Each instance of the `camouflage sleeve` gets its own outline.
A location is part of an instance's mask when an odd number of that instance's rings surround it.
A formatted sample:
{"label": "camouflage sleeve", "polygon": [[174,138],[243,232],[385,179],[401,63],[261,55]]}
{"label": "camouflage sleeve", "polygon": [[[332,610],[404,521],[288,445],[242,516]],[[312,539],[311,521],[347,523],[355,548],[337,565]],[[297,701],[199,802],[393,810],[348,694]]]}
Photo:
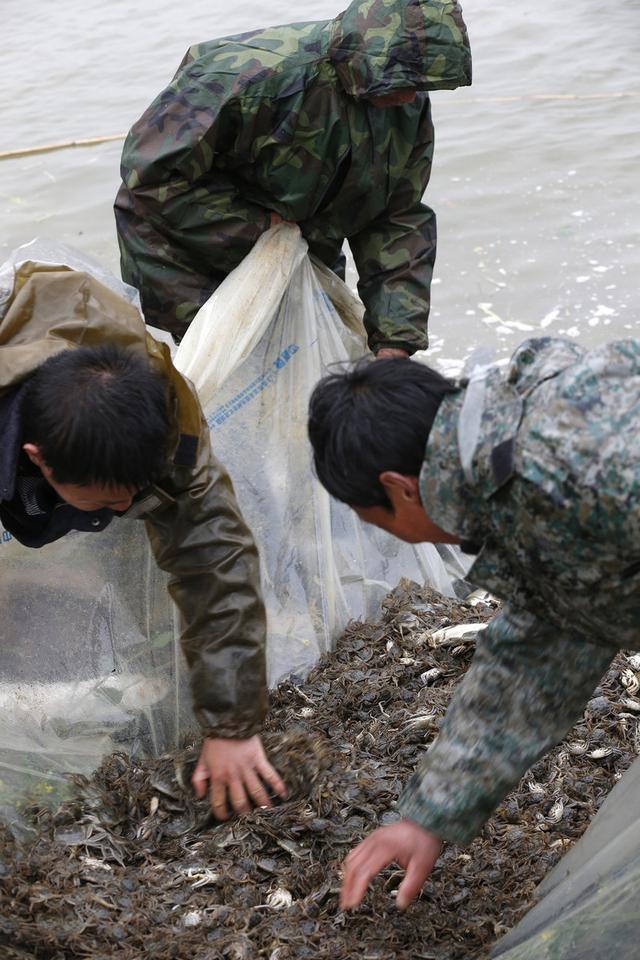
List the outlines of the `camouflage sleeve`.
{"label": "camouflage sleeve", "polygon": [[270,223],[269,210],[243,199],[231,176],[217,166],[217,159],[224,151],[226,128],[233,122],[217,109],[213,95],[195,85],[185,95],[160,96],[133,127],[124,145],[121,170],[123,182],[116,198],[115,212],[123,278],[139,290],[146,320],[181,337],[195,313],[222,280],[241,261]]}
{"label": "camouflage sleeve", "polygon": [[363,231],[348,238],[359,275],[358,291],[366,309],[364,319],[370,348],[374,353],[384,346],[401,347],[411,354],[428,346],[427,326],[430,304],[430,289],[436,251],[436,214],[421,201],[430,176],[434,142],[429,103],[427,99],[420,142],[414,146],[408,163],[391,197],[384,218],[379,217]]}
{"label": "camouflage sleeve", "polygon": [[465,844],[475,837],[492,812],[528,769],[541,756],[557,743],[580,715],[585,704],[611,660],[614,652],[573,633],[557,630],[525,612],[506,606],[483,633],[472,662],[447,712],[441,732],[398,801],[401,814],[448,841]]}

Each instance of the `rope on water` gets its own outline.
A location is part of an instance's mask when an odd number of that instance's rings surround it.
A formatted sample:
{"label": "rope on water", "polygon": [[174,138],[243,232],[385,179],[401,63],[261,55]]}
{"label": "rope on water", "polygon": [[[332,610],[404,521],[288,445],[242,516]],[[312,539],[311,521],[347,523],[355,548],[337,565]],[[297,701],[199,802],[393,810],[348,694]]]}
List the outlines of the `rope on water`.
{"label": "rope on water", "polygon": [[[473,103],[507,103],[511,102],[588,101],[640,98],[640,92],[630,92],[583,94],[539,94],[470,98],[465,97],[455,101],[449,101],[459,105]],[[81,139],[76,139],[0,152],[0,161],[25,157],[77,147],[88,147],[125,139],[126,134],[115,134]]]}
{"label": "rope on water", "polygon": [[528,101],[585,101],[621,99],[631,99],[640,97],[640,91],[633,91],[629,92],[600,93],[590,94],[540,94],[512,95],[476,98],[472,97],[455,101],[459,103],[494,103]]}
{"label": "rope on water", "polygon": [[57,151],[74,147],[88,147],[119,140],[124,140],[127,134],[114,134],[112,135],[70,140],[24,148],[8,151],[0,152],[0,160],[12,159]]}

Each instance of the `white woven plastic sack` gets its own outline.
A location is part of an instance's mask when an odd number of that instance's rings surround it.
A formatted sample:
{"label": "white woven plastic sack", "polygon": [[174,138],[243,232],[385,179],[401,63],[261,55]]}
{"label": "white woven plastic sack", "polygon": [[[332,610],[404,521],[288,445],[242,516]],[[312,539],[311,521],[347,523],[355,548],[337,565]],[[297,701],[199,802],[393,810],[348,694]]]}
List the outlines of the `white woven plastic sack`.
{"label": "white woven plastic sack", "polygon": [[[270,685],[287,673],[307,670],[334,642],[351,618],[378,616],[380,600],[403,576],[431,584],[445,594],[453,595],[451,572],[460,577],[464,571],[456,550],[440,551],[428,544],[414,546],[403,543],[376,528],[362,524],[349,508],[330,499],[313,475],[311,451],[307,436],[307,409],[310,392],[330,364],[359,358],[366,353],[361,304],[333,274],[312,264],[297,226],[282,224],[271,229],[200,310],[178,348],[175,365],[195,383],[210,426],[214,451],[229,471],[243,513],[258,543],[268,620],[268,657]],[[449,559],[449,570],[443,562],[442,552]]]}

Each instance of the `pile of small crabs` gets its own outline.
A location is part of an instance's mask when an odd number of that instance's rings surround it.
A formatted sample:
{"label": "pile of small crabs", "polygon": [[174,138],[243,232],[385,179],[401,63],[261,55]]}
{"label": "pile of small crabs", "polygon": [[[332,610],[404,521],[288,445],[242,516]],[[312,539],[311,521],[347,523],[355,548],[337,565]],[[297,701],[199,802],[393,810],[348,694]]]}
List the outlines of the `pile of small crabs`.
{"label": "pile of small crabs", "polygon": [[385,601],[379,622],[351,623],[332,654],[325,656],[305,680],[290,677],[274,692],[264,740],[268,753],[289,784],[290,800],[224,823],[214,822],[206,802],[196,800],[189,784],[197,745],[173,755],[142,761],[114,753],[90,779],[75,777],[75,798],[54,809],[32,809],[32,831],[17,833],[5,826],[0,833],[0,955],[7,960],[124,960],[186,958],[193,960],[477,960],[525,913],[540,879],[584,830],[608,792],[639,752],[640,659],[619,654],[567,739],[531,769],[468,848],[447,847],[418,901],[403,914],[393,904],[402,872],[391,866],[375,880],[362,906],[349,915],[339,911],[342,860],[352,847],[376,826],[397,820],[394,803],[425,749],[436,734],[452,694],[472,658],[476,633],[494,614],[497,604],[486,596],[454,601],[405,581]]}

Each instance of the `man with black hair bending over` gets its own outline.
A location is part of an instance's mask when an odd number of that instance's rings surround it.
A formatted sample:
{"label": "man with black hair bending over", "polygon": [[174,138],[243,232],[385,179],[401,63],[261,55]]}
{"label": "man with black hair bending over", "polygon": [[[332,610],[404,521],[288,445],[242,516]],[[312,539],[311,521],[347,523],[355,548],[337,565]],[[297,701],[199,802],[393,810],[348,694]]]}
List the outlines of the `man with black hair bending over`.
{"label": "man with black hair bending over", "polygon": [[515,353],[508,368],[477,368],[468,380],[453,384],[424,366],[392,359],[358,365],[352,372],[332,374],[317,385],[310,402],[309,430],[318,478],[333,496],[351,506],[361,518],[406,540],[456,543],[476,557],[467,579],[506,601],[501,611],[480,636],[472,663],[451,703],[438,737],[398,801],[402,820],[374,831],[346,857],[342,908],[359,905],[373,876],[395,860],[407,871],[396,900],[401,909],[417,896],[439,855],[443,841],[466,844],[477,835],[490,814],[534,762],[558,742],[576,720],[617,650],[637,646],[640,623],[640,341],[630,339],[609,343],[589,352],[566,340],[543,338],[526,341]]}
{"label": "man with black hair bending over", "polygon": [[85,272],[26,261],[17,269],[13,289],[0,321],[0,522],[13,536],[28,547],[41,547],[74,530],[101,532],[117,514],[144,519],[158,566],[170,573],[169,590],[183,617],[182,645],[189,666],[195,713],[205,738],[192,783],[202,797],[208,781],[212,808],[217,819],[271,803],[264,785],[283,797],[287,788],[266,758],[258,735],[267,706],[265,671],[265,614],[260,592],[257,550],[242,519],[229,478],[210,450],[209,432],[194,390],[172,365],[168,348],[148,335],[141,316],[133,306]]}

